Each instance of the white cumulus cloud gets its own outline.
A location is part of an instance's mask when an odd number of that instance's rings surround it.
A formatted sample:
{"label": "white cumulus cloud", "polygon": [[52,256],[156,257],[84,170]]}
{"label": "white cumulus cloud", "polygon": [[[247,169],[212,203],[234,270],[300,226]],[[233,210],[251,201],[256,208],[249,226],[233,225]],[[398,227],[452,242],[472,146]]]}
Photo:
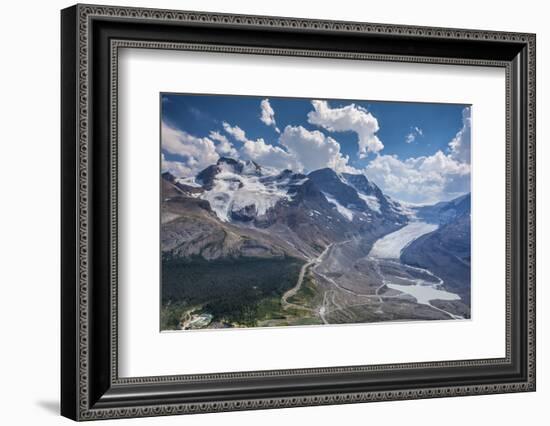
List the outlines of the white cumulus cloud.
{"label": "white cumulus cloud", "polygon": [[238,141],[243,142],[243,143],[247,141],[246,135],[244,130],[237,126],[232,126],[228,123],[224,121],[222,124],[225,131],[232,136]]}
{"label": "white cumulus cloud", "polygon": [[[256,161],[260,165],[280,170],[290,169],[296,172],[309,172],[321,168],[330,167],[337,171],[357,172],[358,171],[348,164],[349,157],[342,154],[340,144],[333,138],[328,136],[317,130],[310,131],[301,126],[286,126],[279,137],[278,144],[271,144],[260,138],[254,140],[247,137],[246,132],[239,127],[223,122],[224,129],[236,139],[244,143],[239,151],[240,157]],[[212,132],[209,137],[218,140],[218,136]]]}
{"label": "white cumulus cloud", "polygon": [[448,145],[451,153],[452,158],[469,164],[471,160],[470,156],[471,156],[470,146],[471,142],[471,111],[470,107],[464,108],[462,113],[463,123],[462,127]]}
{"label": "white cumulus cloud", "polygon": [[[207,166],[217,161],[219,157],[214,142],[210,139],[205,137],[201,138],[194,136],[184,131],[175,128],[162,121],[161,126],[161,145],[163,150],[171,154],[177,155],[182,161],[164,162],[173,170],[179,173],[178,177],[183,177],[192,175],[203,169]],[[174,163],[179,163],[179,166]]]}
{"label": "white cumulus cloud", "polygon": [[470,166],[455,160],[441,151],[437,151],[434,155],[410,158],[403,161],[394,155],[379,155],[369,163],[365,170],[366,175],[379,185],[389,195],[399,200],[417,203],[428,203],[454,198],[470,190]]}
{"label": "white cumulus cloud", "polygon": [[280,170],[286,169],[297,170],[302,169],[296,158],[280,147],[271,145],[265,142],[262,138],[255,140],[247,140],[244,144],[241,150],[244,157],[253,160],[263,166],[274,168]]}
{"label": "white cumulus cloud", "polygon": [[187,177],[193,175],[193,170],[189,167],[186,166],[183,162],[166,160],[164,153],[161,153],[161,168],[162,172],[168,172],[177,177]]}
{"label": "white cumulus cloud", "polygon": [[378,120],[369,112],[365,108],[352,104],[338,108],[331,108],[326,101],[320,100],[313,100],[312,103],[314,110],[309,112],[307,117],[309,123],[322,127],[331,132],[337,132],[352,131],[356,133],[358,137],[358,154],[360,158],[366,157],[369,152],[377,153],[382,150],[384,146],[376,134],[379,129]]}
{"label": "white cumulus cloud", "polygon": [[255,140],[247,138],[246,132],[237,125],[233,126],[227,122],[223,122],[223,127],[225,131],[237,140],[243,143],[239,153],[242,158],[252,160],[263,166],[278,169],[289,169],[296,170],[299,168],[299,164],[294,157],[281,147],[272,145],[267,143],[261,137]]}
{"label": "white cumulus cloud", "polygon": [[260,104],[261,112],[260,120],[265,124],[274,128],[277,133],[280,133],[280,129],[277,126],[275,119],[275,113],[273,109],[270,104],[269,99],[263,99]]}
{"label": "white cumulus cloud", "polygon": [[321,131],[310,131],[301,126],[286,126],[279,140],[282,145],[287,148],[288,152],[293,155],[301,166],[302,170],[311,171],[322,168],[329,167],[339,172],[355,170],[348,165],[349,156],[343,156],[340,150],[340,145],[334,138],[325,136]]}
{"label": "white cumulus cloud", "polygon": [[[377,183],[383,190],[396,199],[417,203],[429,203],[451,199],[470,191],[471,179],[470,152],[471,134],[471,112],[469,107],[463,109],[463,122],[462,127],[448,144],[448,150],[444,152],[440,150],[429,156],[423,156],[402,160],[394,155],[379,155],[370,162],[365,169],[367,176]],[[414,127],[412,132],[415,136],[424,135],[422,129]]]}
{"label": "white cumulus cloud", "polygon": [[238,152],[227,138],[224,134],[223,136],[219,131],[211,131],[209,134],[209,138],[217,142],[215,148],[219,155],[222,156],[230,157],[234,158],[238,158]]}

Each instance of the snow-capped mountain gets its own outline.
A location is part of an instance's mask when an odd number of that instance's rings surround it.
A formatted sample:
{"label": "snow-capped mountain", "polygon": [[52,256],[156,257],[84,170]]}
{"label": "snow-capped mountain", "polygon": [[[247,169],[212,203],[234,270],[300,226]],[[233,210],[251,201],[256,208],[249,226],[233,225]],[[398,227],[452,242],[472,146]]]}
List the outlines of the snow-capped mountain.
{"label": "snow-capped mountain", "polygon": [[253,161],[239,161],[222,157],[215,165],[211,165],[197,175],[195,182],[202,185],[204,191],[199,197],[209,202],[212,209],[223,222],[239,221],[244,222],[262,217],[279,202],[292,200],[291,192],[294,186],[302,184],[306,179],[304,175],[296,174],[288,170],[276,174],[271,170],[265,170]]}
{"label": "snow-capped mountain", "polygon": [[437,224],[442,226],[452,221],[463,214],[470,214],[471,193],[469,193],[452,200],[439,202],[433,205],[416,207],[414,208],[416,217],[427,222]]}
{"label": "snow-capped mountain", "polygon": [[397,223],[406,223],[407,217],[412,214],[406,207],[386,196],[376,184],[368,180],[366,176],[362,174],[336,173],[328,168],[326,168],[309,173],[308,177],[314,181],[323,191],[327,199],[332,199],[338,203],[342,210],[349,209],[365,213],[369,216],[375,215]]}
{"label": "snow-capped mountain", "polygon": [[[279,204],[286,205],[302,203],[309,198],[309,201],[320,193],[326,202],[322,209],[330,208],[337,219],[352,222],[356,220],[370,222],[373,216],[378,216],[404,224],[407,220],[404,207],[383,194],[381,190],[363,175],[343,174],[337,173],[329,168],[317,170],[305,175],[287,170],[279,172],[263,168],[255,162],[238,160],[222,157],[214,164],[201,171],[195,178],[179,179],[165,174],[165,178],[190,196],[197,197],[209,202],[211,208],[222,222],[243,222],[266,219],[270,210]],[[306,183],[313,187],[306,191],[302,188]],[[312,209],[311,215],[320,214]]]}
{"label": "snow-capped mountain", "polygon": [[[275,245],[284,252],[288,253],[289,247],[303,253],[321,252],[329,243],[360,236],[376,237],[400,228],[411,219],[404,207],[387,196],[364,175],[340,174],[329,168],[317,170],[306,175],[289,170],[277,171],[263,167],[255,162],[238,160],[230,158],[220,158],[217,162],[204,169],[193,178],[179,179],[167,173],[163,173],[163,198],[166,202],[162,214],[168,217],[176,211],[194,206],[194,221],[209,219],[209,224],[214,222],[229,235],[242,235],[244,228],[249,232],[253,229],[268,235],[268,246]],[[175,248],[174,242],[188,237],[177,237],[176,233],[185,234],[185,226],[170,223],[167,235],[175,240],[165,246]],[[203,206],[200,218],[195,214],[197,206]],[[187,252],[180,244],[177,249]],[[260,245],[267,246],[263,239]],[[225,253],[226,249],[220,249],[220,253]],[[176,195],[168,198],[167,194]]]}

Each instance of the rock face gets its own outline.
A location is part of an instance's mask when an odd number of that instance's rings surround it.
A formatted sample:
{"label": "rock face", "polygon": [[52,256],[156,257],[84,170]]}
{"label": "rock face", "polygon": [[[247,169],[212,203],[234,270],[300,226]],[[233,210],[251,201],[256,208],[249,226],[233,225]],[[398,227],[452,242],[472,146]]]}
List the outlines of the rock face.
{"label": "rock face", "polygon": [[358,191],[358,194],[374,212],[390,221],[397,222],[401,224],[405,224],[409,218],[410,212],[404,206],[385,195],[379,187],[373,182],[369,181],[365,175],[359,174],[342,173],[346,182]]}
{"label": "rock face", "polygon": [[336,200],[339,204],[351,209],[355,209],[359,211],[364,211],[368,209],[368,207],[365,201],[359,197],[358,192],[352,186],[348,185],[342,177],[329,168],[325,168],[311,172],[308,177],[323,193]]}
{"label": "rock face", "polygon": [[409,265],[428,269],[442,278],[445,282],[446,287],[459,294],[465,303],[470,304],[470,280],[471,222],[470,193],[454,200],[434,206],[419,213],[420,216],[440,225],[436,231],[424,235],[414,241],[401,252],[401,261]]}
{"label": "rock face", "polygon": [[[220,221],[212,210],[208,201],[181,193],[172,194],[176,186],[163,183],[163,194],[164,200],[161,207],[161,246],[163,257],[172,259],[176,258],[187,259],[198,257],[208,260],[229,258],[250,257],[280,258],[288,254],[296,257],[300,255],[296,250],[283,241],[253,229],[242,228]],[[172,197],[165,197],[171,193]]]}
{"label": "rock face", "polygon": [[261,167],[256,163],[252,161],[242,162],[244,161],[238,161],[231,158],[221,157],[215,165],[209,166],[197,175],[196,180],[206,189],[212,189],[214,183],[217,177],[224,172],[240,175],[242,174],[247,175],[254,175],[258,176],[261,175]]}

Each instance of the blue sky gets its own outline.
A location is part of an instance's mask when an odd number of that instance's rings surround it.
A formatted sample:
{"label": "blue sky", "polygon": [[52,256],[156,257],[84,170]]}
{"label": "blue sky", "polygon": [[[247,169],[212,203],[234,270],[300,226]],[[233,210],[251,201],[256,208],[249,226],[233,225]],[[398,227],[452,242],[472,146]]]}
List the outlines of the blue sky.
{"label": "blue sky", "polygon": [[193,175],[222,156],[228,156],[254,160],[262,165],[278,169],[288,168],[306,173],[320,167],[331,167],[339,171],[365,174],[391,196],[402,201],[423,204],[453,198],[470,190],[470,135],[471,107],[467,105],[349,100],[328,100],[255,96],[161,94],[161,127],[163,169],[182,177]]}

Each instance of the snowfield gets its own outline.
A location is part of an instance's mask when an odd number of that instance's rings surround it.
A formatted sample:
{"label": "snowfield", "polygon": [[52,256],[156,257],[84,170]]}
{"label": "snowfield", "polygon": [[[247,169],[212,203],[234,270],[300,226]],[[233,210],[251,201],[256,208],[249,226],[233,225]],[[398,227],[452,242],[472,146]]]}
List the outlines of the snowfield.
{"label": "snowfield", "polygon": [[371,250],[368,256],[383,259],[399,259],[402,251],[408,244],[423,235],[435,231],[439,226],[435,224],[430,224],[423,222],[412,222],[397,231],[391,233],[376,241]]}
{"label": "snowfield", "polygon": [[290,200],[291,198],[287,193],[288,180],[274,181],[270,181],[259,176],[255,175],[239,175],[228,169],[226,169],[217,175],[212,189],[201,194],[201,198],[209,201],[211,208],[215,212],[219,219],[225,222],[231,222],[231,212],[237,212],[249,206],[254,206],[255,216],[264,216],[268,210],[276,205],[280,200],[285,199]]}
{"label": "snowfield", "polygon": [[357,190],[357,195],[366,203],[370,210],[374,211],[381,214],[380,203],[376,196],[370,195],[366,195],[358,191]]}
{"label": "snowfield", "polygon": [[342,205],[331,195],[327,193],[323,192],[322,192],[325,197],[330,204],[334,205],[339,213],[350,222],[353,220],[353,216],[354,216],[352,211],[346,207]]}
{"label": "snowfield", "polygon": [[186,178],[178,178],[177,177],[176,182],[190,187],[197,188],[201,188],[202,186],[198,183],[195,181],[195,177],[188,177]]}

